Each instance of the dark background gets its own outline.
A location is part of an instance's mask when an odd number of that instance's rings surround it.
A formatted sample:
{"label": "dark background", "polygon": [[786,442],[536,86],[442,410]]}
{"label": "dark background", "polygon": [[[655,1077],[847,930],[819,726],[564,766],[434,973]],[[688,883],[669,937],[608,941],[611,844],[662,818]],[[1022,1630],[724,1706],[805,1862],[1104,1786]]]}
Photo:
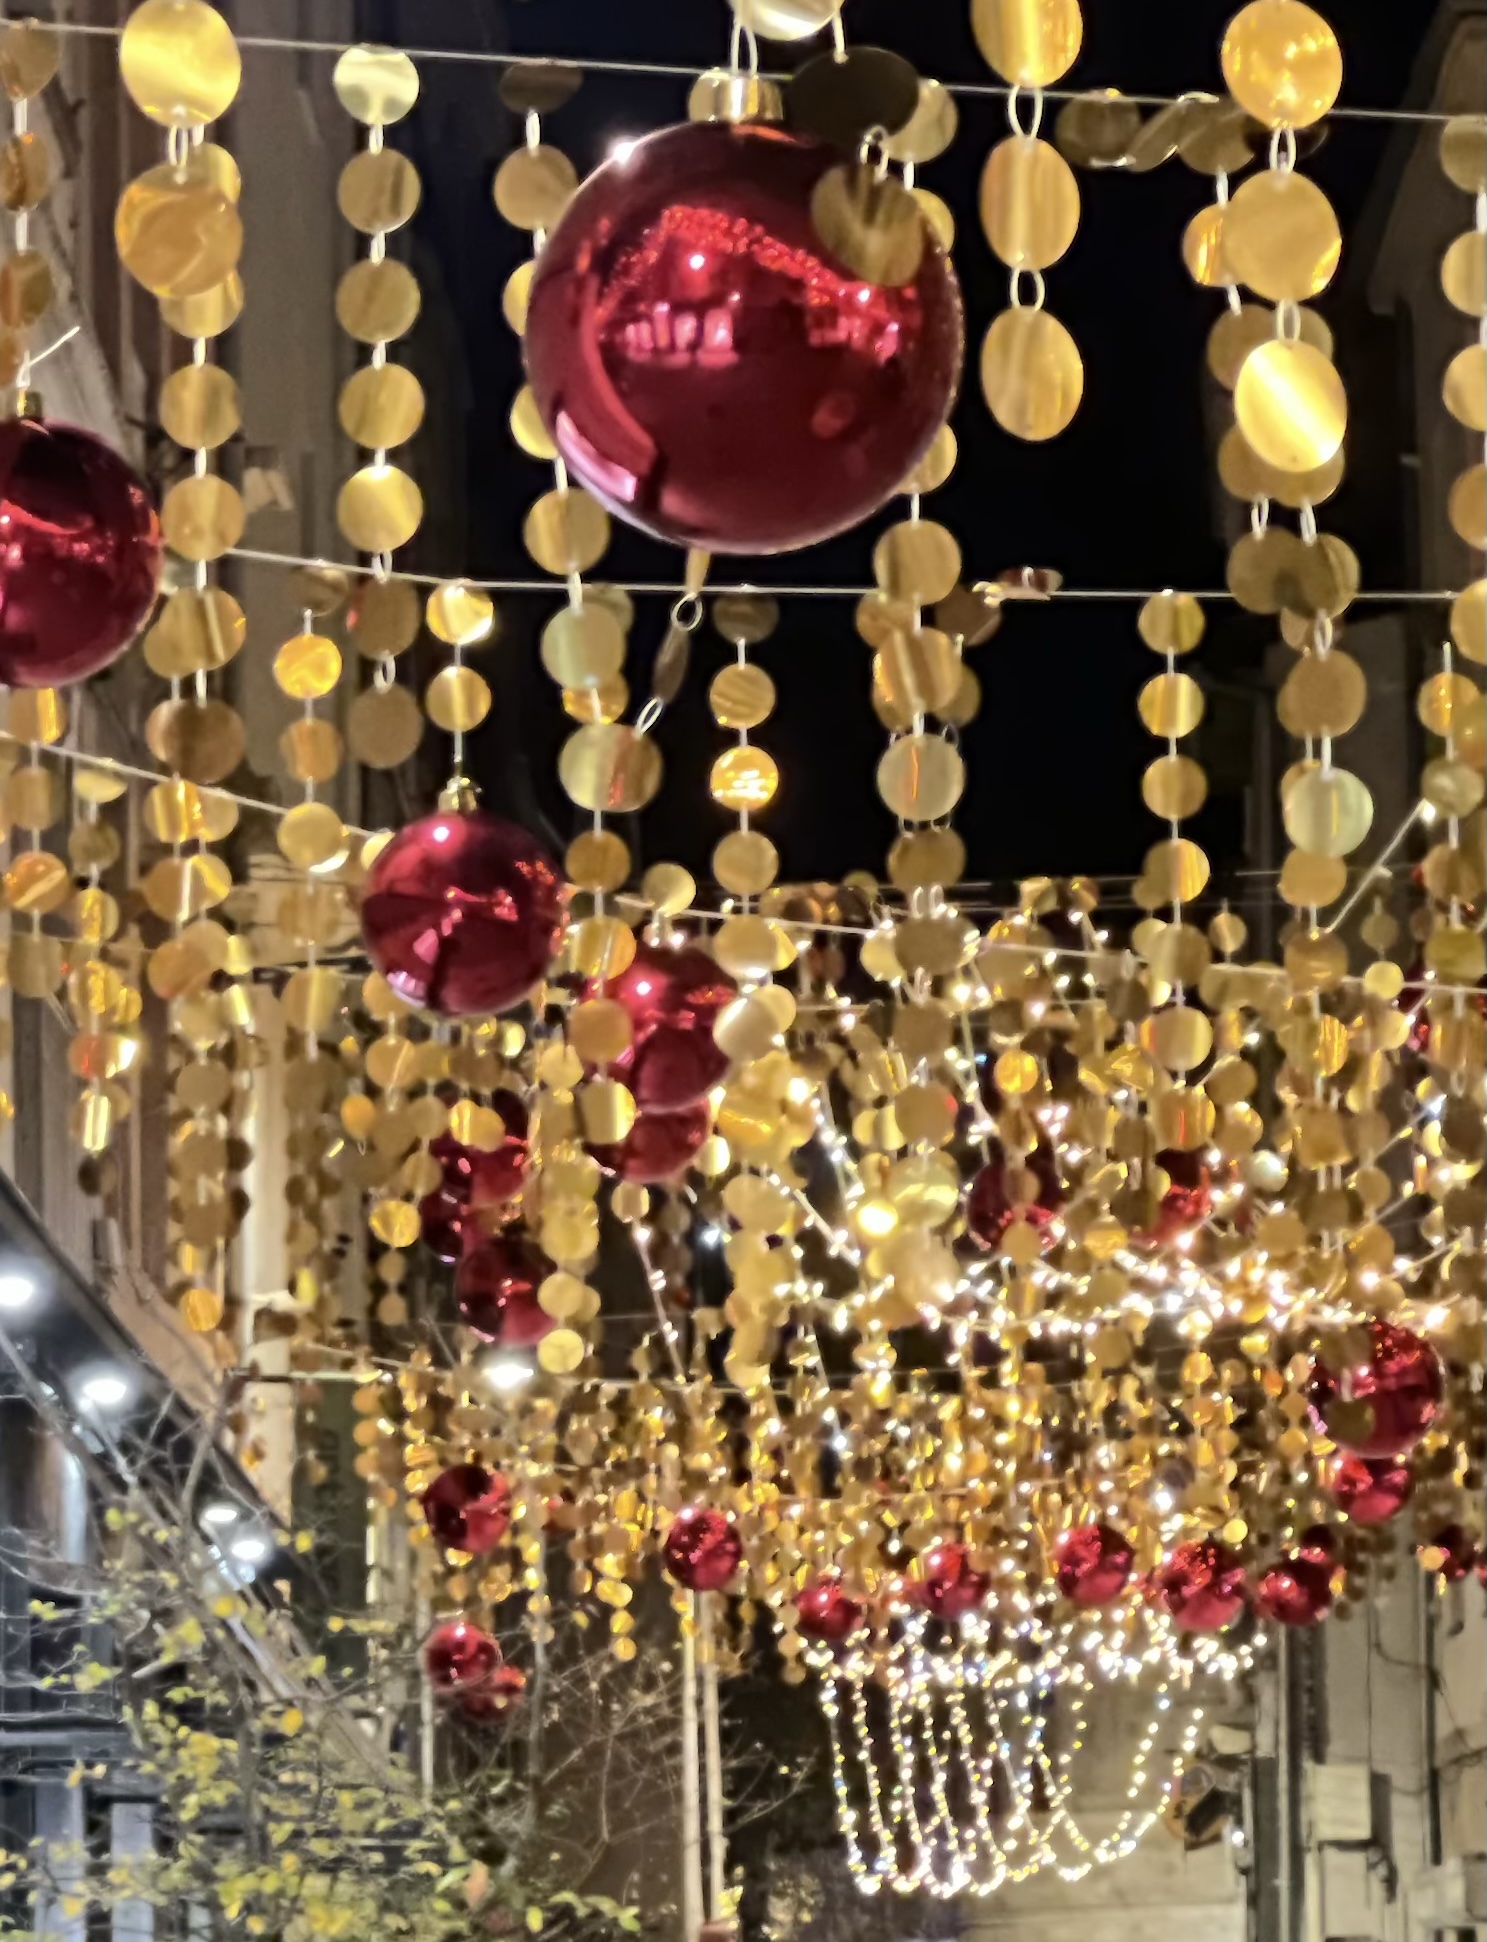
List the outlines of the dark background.
{"label": "dark background", "polygon": [[[1213,189],[1176,158],[1149,175],[1079,172],[1084,214],[1072,251],[1047,274],[1049,308],[1072,329],[1086,364],[1085,400],[1070,430],[1045,446],[1023,446],[996,427],[979,393],[979,340],[1006,299],[1006,272],[989,253],[975,210],[984,157],[1007,130],[1001,101],[961,97],[958,139],[919,179],[951,202],[969,321],[966,377],[954,418],[961,458],[951,482],[924,505],[960,537],[967,579],[1026,564],[1055,567],[1070,587],[1218,589],[1241,511],[1214,483],[1211,433],[1227,409],[1204,369],[1205,339],[1224,299],[1191,283],[1179,257],[1182,230]],[[499,69],[425,62],[421,110],[397,131],[425,174],[425,200],[410,243],[427,295],[413,354],[431,389],[431,424],[412,462],[431,500],[418,563],[440,573],[528,577],[520,520],[551,474],[513,448],[505,419],[520,378],[519,348],[500,316],[500,290],[529,245],[495,214],[488,191],[495,167],[522,132],[496,95]],[[1057,603],[1011,609],[998,636],[974,652],[984,705],[965,735],[970,782],[956,819],[976,882],[1032,873],[1134,874],[1147,845],[1164,833],[1140,804],[1139,775],[1156,750],[1135,717],[1136,692],[1157,666],[1135,633],[1136,603]],[[778,843],[787,880],[880,869],[892,831],[871,779],[885,736],[869,705],[869,654],[852,629],[850,601],[799,598],[759,657],[780,682],[780,711],[755,736],[780,759],[783,786],[761,825]],[[1343,272],[1319,305],[1333,327],[1353,409],[1347,482],[1320,518],[1361,552],[1366,587],[1411,585],[1400,453],[1411,434],[1396,397],[1401,360],[1392,324],[1366,310],[1366,206],[1395,132],[1386,124],[1341,121],[1306,165],[1337,206],[1345,237]],[[706,66],[726,57],[729,14],[722,0],[542,0],[502,7],[461,0],[367,0],[367,33],[402,43]],[[481,658],[497,700],[472,757],[489,803],[565,843],[576,823],[554,774],[567,723],[534,649],[551,597],[504,596],[502,640]],[[1192,827],[1221,877],[1252,855],[1246,804],[1256,712],[1274,705],[1258,674],[1272,630],[1265,621],[1214,602],[1205,643],[1189,665],[1210,689],[1209,714],[1195,748],[1212,774],[1211,801]],[[1231,0],[1089,0],[1083,51],[1066,84],[1159,94],[1222,88],[1218,51]],[[711,847],[730,824],[706,794],[706,770],[721,744],[701,697],[725,647],[706,627],[698,638],[689,689],[658,729],[668,768],[661,795],[630,833],[641,863],[674,857],[706,879]],[[1386,108],[1404,100],[1432,10],[1383,0],[1336,0],[1326,8],[1344,44],[1344,102]],[[543,132],[587,172],[614,142],[684,117],[686,79],[593,73]],[[974,44],[965,0],[847,0],[848,38],[883,42],[943,81],[994,81]],[[717,561],[714,576],[773,584],[871,585],[870,544],[890,514],[836,543],[763,562]],[[681,555],[619,526],[595,578],[678,581]],[[636,707],[665,624],[665,602],[641,601],[627,671]],[[763,46],[764,66],[786,69],[820,49],[818,43]]]}

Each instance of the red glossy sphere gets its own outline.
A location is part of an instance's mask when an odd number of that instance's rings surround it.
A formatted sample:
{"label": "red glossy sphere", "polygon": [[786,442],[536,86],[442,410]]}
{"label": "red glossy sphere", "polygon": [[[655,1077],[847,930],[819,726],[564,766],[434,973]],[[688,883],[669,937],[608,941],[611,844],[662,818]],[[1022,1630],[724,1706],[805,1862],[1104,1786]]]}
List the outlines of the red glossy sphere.
{"label": "red glossy sphere", "polygon": [[431,1685],[442,1694],[458,1696],[479,1688],[501,1663],[500,1649],[495,1639],[478,1627],[463,1618],[439,1624],[425,1642],[423,1657],[425,1673]]}
{"label": "red glossy sphere", "polygon": [[1213,1196],[1210,1170],[1197,1154],[1169,1148],[1156,1154],[1157,1163],[1168,1176],[1171,1183],[1160,1203],[1155,1222],[1136,1237],[1144,1242],[1159,1245],[1172,1242],[1200,1225],[1213,1211]]}
{"label": "red glossy sphere", "polygon": [[503,1719],[516,1709],[524,1698],[527,1686],[527,1677],[520,1668],[503,1662],[497,1665],[487,1678],[468,1691],[462,1691],[458,1697],[459,1712],[467,1719],[482,1724]]}
{"label": "red glossy sphere", "polygon": [[463,1258],[455,1275],[454,1297],[462,1319],[478,1334],[507,1348],[529,1347],[540,1341],[556,1324],[539,1306],[537,1296],[541,1283],[553,1270],[551,1262],[534,1244],[519,1235],[501,1234],[482,1238]]}
{"label": "red glossy sphere", "polygon": [[1134,1550],[1122,1535],[1103,1523],[1089,1523],[1064,1533],[1057,1547],[1056,1579],[1060,1592],[1081,1608],[1099,1608],[1110,1604],[1121,1595],[1129,1581],[1134,1562]]}
{"label": "red glossy sphere", "polygon": [[723,1591],[733,1580],[742,1558],[742,1543],[733,1525],[724,1512],[704,1505],[681,1509],[669,1527],[662,1551],[667,1572],[684,1588],[700,1592]]}
{"label": "red glossy sphere", "polygon": [[690,946],[675,950],[640,942],[631,965],[619,977],[590,986],[589,996],[601,994],[622,1004],[632,1024],[632,1045],[610,1069],[628,1085],[642,1113],[676,1111],[696,1104],[728,1074],[729,1061],[714,1042],[713,1031],[719,1013],[738,994],[735,982],[706,952]]}
{"label": "red glossy sphere", "polygon": [[1333,1595],[1330,1567],[1301,1555],[1283,1558],[1262,1576],[1256,1591],[1256,1604],[1263,1615],[1280,1624],[1291,1627],[1303,1627],[1319,1623],[1331,1608]]}
{"label": "red glossy sphere", "polygon": [[844,1643],[862,1624],[864,1607],[846,1592],[839,1579],[833,1573],[816,1578],[802,1590],[796,1600],[800,1631],[808,1638],[819,1643],[838,1645]]}
{"label": "red glossy sphere", "polygon": [[1228,1626],[1243,1611],[1246,1601],[1245,1569],[1237,1556],[1216,1539],[1203,1539],[1182,1544],[1153,1576],[1152,1587],[1157,1603],[1182,1631],[1217,1632]]}
{"label": "red glossy sphere", "polygon": [[502,1121],[506,1132],[499,1146],[489,1152],[465,1146],[447,1133],[431,1142],[429,1150],[443,1170],[443,1194],[475,1209],[498,1208],[515,1199],[523,1184],[528,1166],[528,1112],[519,1095],[502,1088],[491,1095],[490,1103]]}
{"label": "red glossy sphere", "polygon": [[400,830],[376,857],[368,873],[361,910],[363,936],[372,962],[399,995],[415,1006],[447,1016],[473,1016],[503,1011],[520,1002],[549,970],[560,947],[566,915],[566,889],[555,865],[526,830],[480,811],[450,811],[423,818]]}
{"label": "red glossy sphere", "polygon": [[441,1545],[479,1557],[498,1546],[511,1524],[511,1491],[505,1480],[476,1463],[452,1465],[438,1476],[423,1495],[422,1506],[430,1529]]}
{"label": "red glossy sphere", "polygon": [[1412,1473],[1408,1466],[1392,1458],[1368,1458],[1348,1454],[1340,1460],[1331,1476],[1330,1487],[1334,1500],[1353,1522],[1365,1526],[1376,1526],[1389,1521],[1407,1504],[1413,1492],[1414,1482]]}
{"label": "red glossy sphere", "polygon": [[1439,1360],[1431,1346],[1412,1331],[1379,1319],[1369,1321],[1369,1359],[1360,1366],[1334,1371],[1319,1356],[1313,1363],[1309,1394],[1312,1406],[1330,1438],[1344,1449],[1369,1457],[1397,1456],[1411,1449],[1425,1434],[1436,1416],[1443,1394],[1443,1375]]}
{"label": "red glossy sphere", "polygon": [[444,1190],[437,1190],[418,1202],[422,1240],[436,1258],[447,1263],[454,1263],[460,1259],[465,1247],[466,1217],[466,1204]]}
{"label": "red glossy sphere", "polygon": [[1039,1182],[1039,1191],[1033,1203],[1015,1204],[1009,1190],[1009,1166],[998,1159],[986,1163],[972,1178],[966,1197],[967,1232],[985,1249],[996,1249],[1015,1218],[1025,1219],[1040,1231],[1045,1250],[1052,1240],[1051,1225],[1065,1197],[1053,1154],[1045,1147],[1039,1147],[1023,1163]]}
{"label": "red glossy sphere", "polygon": [[710,1135],[712,1119],[710,1106],[705,1102],[678,1112],[640,1114],[623,1143],[612,1146],[597,1146],[590,1149],[604,1170],[636,1182],[654,1184],[669,1180],[682,1172]]}
{"label": "red glossy sphere", "polygon": [[1450,1583],[1463,1581],[1481,1562],[1482,1554],[1473,1538],[1460,1524],[1453,1523],[1438,1530],[1420,1550],[1440,1553],[1440,1561],[1435,1566],[1441,1578]]}
{"label": "red glossy sphere", "polygon": [[122,653],[147,619],[157,594],[162,565],[161,530],[144,483],[116,452],[85,430],[14,418],[0,424],[0,683],[24,687],[64,685],[99,673]]}
{"label": "red glossy sphere", "polygon": [[923,1606],[936,1616],[949,1621],[957,1620],[980,1607],[989,1595],[992,1583],[989,1575],[973,1568],[967,1546],[957,1542],[943,1542],[933,1546],[921,1556],[918,1595]]}
{"label": "red glossy sphere", "polygon": [[524,347],[532,389],[569,470],[618,516],[668,541],[726,553],[767,553],[805,546],[853,526],[884,504],[924,454],[953,404],[965,344],[961,298],[948,259],[930,237],[912,283],[888,289],[854,279],[828,254],[811,221],[811,192],[841,154],[776,127],[714,123],[669,128],[631,145],[586,181],[544,247],[531,288]]}

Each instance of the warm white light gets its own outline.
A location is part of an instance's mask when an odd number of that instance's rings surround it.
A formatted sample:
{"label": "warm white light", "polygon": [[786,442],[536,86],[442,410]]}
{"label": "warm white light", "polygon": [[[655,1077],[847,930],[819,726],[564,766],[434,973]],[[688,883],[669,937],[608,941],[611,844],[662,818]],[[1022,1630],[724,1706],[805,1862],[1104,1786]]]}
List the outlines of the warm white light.
{"label": "warm white light", "polygon": [[610,149],[609,159],[614,163],[622,165],[630,159],[638,145],[637,139],[631,138],[625,138],[615,142]]}
{"label": "warm white light", "polygon": [[130,1385],[122,1375],[112,1371],[101,1371],[89,1377],[80,1385],[79,1394],[82,1401],[92,1407],[102,1409],[116,1408],[127,1400],[130,1393]]}
{"label": "warm white light", "polygon": [[267,1540],[262,1537],[249,1535],[235,1541],[230,1548],[232,1557],[240,1562],[254,1564],[260,1562],[269,1555],[271,1547]]}
{"label": "warm white light", "polygon": [[483,1365],[482,1374],[488,1386],[502,1394],[513,1394],[530,1382],[533,1374],[531,1366],[517,1357],[504,1355],[491,1358]]}
{"label": "warm white light", "polygon": [[27,1275],[14,1271],[0,1273],[0,1310],[14,1310],[24,1307],[33,1299],[37,1291],[35,1282]]}
{"label": "warm white light", "polygon": [[202,1523],[212,1527],[224,1527],[237,1521],[239,1514],[237,1507],[224,1501],[219,1501],[208,1505],[202,1512]]}

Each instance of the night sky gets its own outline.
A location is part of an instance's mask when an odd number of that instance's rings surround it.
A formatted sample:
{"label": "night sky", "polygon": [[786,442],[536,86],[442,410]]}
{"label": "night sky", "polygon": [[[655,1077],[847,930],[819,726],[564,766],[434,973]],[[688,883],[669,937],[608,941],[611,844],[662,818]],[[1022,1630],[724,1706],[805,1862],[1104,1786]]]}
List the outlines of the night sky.
{"label": "night sky", "polygon": [[[1212,190],[1177,158],[1147,176],[1079,173],[1084,212],[1075,246],[1048,274],[1048,306],[1072,331],[1085,358],[1085,400],[1071,429],[1046,446],[1023,446],[999,431],[980,397],[975,357],[1007,285],[976,220],[975,189],[988,149],[1007,132],[1002,102],[962,99],[957,142],[919,178],[951,202],[969,319],[967,375],[954,419],[961,459],[951,483],[924,505],[960,537],[969,578],[1024,564],[1057,567],[1070,587],[1222,587],[1225,519],[1239,514],[1216,488],[1205,418],[1218,407],[1202,356],[1222,295],[1192,286],[1179,258],[1181,231]],[[427,296],[414,354],[432,395],[430,432],[448,454],[420,471],[431,504],[419,562],[438,572],[526,576],[520,521],[551,476],[512,448],[505,417],[520,377],[518,347],[500,317],[500,289],[527,247],[493,212],[488,184],[521,129],[496,98],[496,70],[429,64],[419,113],[400,131],[426,177],[412,248]],[[956,818],[976,881],[1039,872],[1133,873],[1161,830],[1139,802],[1139,773],[1156,750],[1135,719],[1135,693],[1157,665],[1135,635],[1135,606],[1065,603],[1012,609],[998,636],[973,653],[985,699],[965,738],[971,782]],[[885,735],[869,707],[870,654],[852,629],[850,601],[794,600],[760,658],[779,681],[780,711],[755,735],[782,763],[782,791],[761,825],[780,846],[787,880],[880,869],[891,830],[871,778]],[[1321,521],[1356,544],[1373,584],[1401,584],[1407,559],[1394,330],[1361,302],[1363,256],[1348,248],[1387,154],[1387,127],[1340,122],[1307,168],[1334,199],[1345,233],[1344,271],[1322,302],[1355,407],[1349,478]],[[728,12],[721,0],[541,0],[502,9],[459,0],[392,0],[368,7],[368,30],[402,42],[712,65],[726,54]],[[474,755],[488,802],[565,843],[576,821],[555,780],[556,752],[568,727],[535,650],[550,598],[503,599],[503,640],[481,660],[497,698]],[[1163,94],[1221,87],[1218,48],[1230,0],[1089,0],[1084,49],[1068,84]],[[1256,677],[1270,635],[1265,621],[1217,606],[1191,670],[1215,685],[1197,752],[1214,774],[1214,794],[1193,828],[1220,873],[1244,861],[1244,805]],[[689,689],[658,730],[668,766],[663,793],[629,833],[643,863],[675,857],[706,878],[711,848],[730,822],[706,795],[706,770],[722,743],[702,700],[709,675],[730,650],[706,627],[697,639]],[[685,81],[593,73],[544,133],[586,172],[614,143],[684,116]],[[990,81],[961,0],[847,0],[848,37],[893,47],[940,80]],[[1430,23],[1426,6],[1332,0],[1346,62],[1344,101],[1398,106]],[[773,583],[869,585],[871,540],[891,514],[830,545],[760,563],[720,561],[719,576]],[[618,526],[597,578],[676,580],[681,556]],[[664,602],[641,602],[627,671],[637,704],[665,624]],[[765,48],[765,65],[786,68],[805,56],[796,47]]]}

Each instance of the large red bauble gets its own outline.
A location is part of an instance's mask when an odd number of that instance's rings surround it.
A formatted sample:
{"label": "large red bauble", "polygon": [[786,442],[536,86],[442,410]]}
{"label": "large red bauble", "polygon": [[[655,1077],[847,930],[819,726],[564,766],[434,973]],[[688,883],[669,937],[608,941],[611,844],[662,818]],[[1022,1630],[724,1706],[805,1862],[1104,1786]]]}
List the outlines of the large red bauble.
{"label": "large red bauble", "polygon": [[701,1592],[723,1591],[733,1580],[742,1558],[742,1543],[730,1519],[720,1510],[706,1506],[693,1506],[682,1509],[670,1524],[663,1547],[664,1564],[670,1576],[686,1589]]}
{"label": "large red bauble", "polygon": [[511,1525],[511,1490],[505,1480],[476,1463],[463,1463],[446,1468],[425,1491],[422,1504],[430,1529],[441,1545],[479,1557],[497,1547]]}
{"label": "large red bauble", "polygon": [[1064,1533],[1057,1546],[1056,1579],[1060,1592],[1081,1608],[1098,1608],[1108,1605],[1120,1596],[1129,1581],[1134,1561],[1134,1549],[1121,1534],[1102,1523],[1088,1523]]}
{"label": "large red bauble", "polygon": [[160,526],[144,483],[117,453],[85,430],[18,417],[0,424],[0,683],[24,687],[60,686],[87,678],[107,667],[123,652],[148,617],[158,590],[162,561]]}
{"label": "large red bauble", "polygon": [[438,1189],[420,1199],[419,1206],[422,1240],[436,1258],[446,1263],[454,1263],[460,1259],[465,1247],[466,1204],[443,1189]]}
{"label": "large red bauble", "polygon": [[1210,1169],[1197,1153],[1167,1148],[1156,1155],[1157,1162],[1172,1182],[1163,1196],[1153,1224],[1135,1237],[1146,1243],[1157,1245],[1169,1243],[1190,1232],[1208,1218],[1214,1206]]}
{"label": "large red bauble", "polygon": [[885,504],[927,450],[953,404],[963,356],[964,322],[958,287],[947,257],[928,234],[916,277],[903,288],[878,287],[851,276],[826,250],[812,223],[811,192],[842,157],[837,150],[769,126],[713,123],[670,128],[629,145],[585,182],[545,244],[531,288],[524,347],[536,401],[569,470],[618,516],[668,541],[726,553],[768,553],[801,547],[848,529]]}
{"label": "large red bauble", "polygon": [[480,1688],[501,1663],[501,1652],[496,1640],[480,1628],[462,1618],[439,1624],[426,1640],[423,1653],[424,1670],[430,1684],[441,1694],[458,1697]]}
{"label": "large red bauble", "polygon": [[1309,1388],[1311,1405],[1330,1438],[1344,1449],[1369,1457],[1397,1456],[1408,1451],[1422,1438],[1434,1420],[1444,1392],[1441,1363],[1429,1344],[1410,1330],[1376,1318],[1367,1323],[1370,1341],[1369,1359],[1359,1366],[1335,1371],[1319,1357],[1313,1362]]}
{"label": "large red bauble", "polygon": [[677,1110],[694,1105],[727,1076],[730,1062],[717,1046],[712,1033],[719,1013],[738,993],[734,980],[705,952],[692,946],[675,949],[639,942],[633,962],[618,977],[591,985],[589,996],[602,995],[620,1003],[631,1021],[632,1045],[610,1069],[628,1085],[641,1112]]}
{"label": "large red bauble", "polygon": [[535,1345],[556,1325],[540,1306],[537,1293],[544,1279],[553,1272],[552,1263],[534,1244],[518,1235],[500,1234],[481,1238],[462,1259],[455,1277],[454,1291],[456,1304],[464,1322],[482,1337],[513,1349]]}
{"label": "large red bauble", "polygon": [[459,1712],[467,1719],[483,1724],[505,1718],[520,1704],[526,1692],[527,1678],[520,1668],[503,1662],[497,1665],[487,1678],[474,1687],[458,1695]]}
{"label": "large red bauble", "polygon": [[443,1170],[443,1193],[463,1205],[478,1209],[499,1207],[514,1199],[524,1182],[528,1161],[528,1114],[525,1104],[516,1093],[503,1089],[492,1093],[490,1103],[502,1120],[505,1131],[501,1144],[489,1152],[466,1146],[447,1133],[432,1141],[429,1150]]}
{"label": "large red bauble", "polygon": [[827,1574],[815,1579],[802,1590],[796,1600],[800,1631],[808,1638],[819,1643],[838,1645],[843,1643],[862,1625],[863,1606],[848,1594],[835,1574]]}
{"label": "large red bauble", "polygon": [[1263,1615],[1284,1626],[1301,1627],[1315,1624],[1325,1617],[1333,1602],[1332,1572],[1329,1566],[1301,1555],[1283,1558],[1262,1576],[1256,1591],[1256,1604]]}
{"label": "large red bauble", "polygon": [[988,1161],[972,1178],[966,1197],[966,1229],[977,1243],[987,1249],[996,1248],[1015,1219],[1025,1219],[1041,1232],[1045,1249],[1053,1237],[1049,1231],[1065,1196],[1054,1156],[1046,1146],[1037,1148],[1022,1164],[1036,1177],[1040,1188],[1033,1203],[1015,1203],[1009,1189],[1009,1165],[1003,1160]]}
{"label": "large red bauble", "polygon": [[1330,1478],[1330,1489],[1335,1502],[1355,1524],[1373,1526],[1387,1522],[1407,1504],[1413,1492],[1413,1475],[1408,1466],[1391,1458],[1369,1458],[1347,1454],[1337,1465]]}
{"label": "large red bauble", "polygon": [[521,827],[475,809],[426,816],[400,830],[376,857],[368,873],[361,906],[362,933],[373,964],[400,996],[415,1006],[447,1016],[470,1016],[503,1011],[520,1002],[550,969],[561,943],[566,913],[566,889],[557,868],[535,840]]}
{"label": "large red bauble", "polygon": [[991,1584],[989,1575],[973,1568],[967,1546],[957,1542],[943,1542],[930,1547],[920,1558],[919,1598],[924,1607],[936,1616],[949,1621],[957,1620],[980,1607],[989,1595]]}
{"label": "large red bauble", "polygon": [[668,1181],[682,1172],[710,1135],[712,1120],[711,1107],[705,1102],[677,1112],[640,1113],[622,1144],[593,1147],[592,1154],[606,1171],[646,1185]]}
{"label": "large red bauble", "polygon": [[1244,1608],[1246,1600],[1245,1568],[1237,1556],[1220,1542],[1212,1538],[1183,1543],[1153,1576],[1152,1587],[1156,1600],[1181,1631],[1216,1632],[1228,1626]]}

